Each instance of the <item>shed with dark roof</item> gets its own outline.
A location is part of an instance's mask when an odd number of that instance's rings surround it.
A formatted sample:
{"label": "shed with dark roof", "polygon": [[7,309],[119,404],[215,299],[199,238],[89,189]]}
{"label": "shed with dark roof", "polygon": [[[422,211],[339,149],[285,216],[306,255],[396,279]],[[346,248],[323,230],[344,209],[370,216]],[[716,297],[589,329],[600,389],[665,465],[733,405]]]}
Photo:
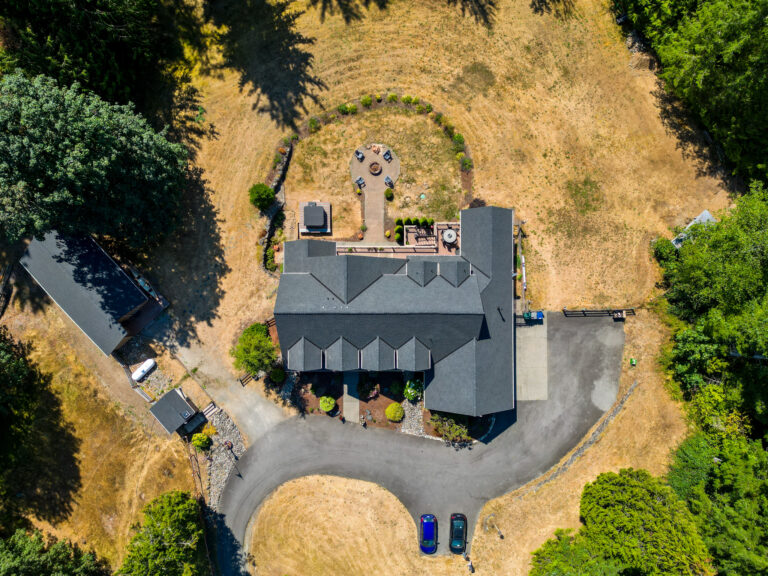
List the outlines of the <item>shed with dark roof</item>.
{"label": "shed with dark roof", "polygon": [[178,431],[190,423],[194,421],[198,411],[186,397],[181,390],[177,388],[169,391],[153,404],[150,410],[152,414],[165,430],[170,434]]}
{"label": "shed with dark roof", "polygon": [[133,335],[126,325],[149,302],[149,298],[113,259],[89,236],[70,236],[51,231],[41,239],[33,239],[19,262],[51,298],[104,353],[110,355]]}

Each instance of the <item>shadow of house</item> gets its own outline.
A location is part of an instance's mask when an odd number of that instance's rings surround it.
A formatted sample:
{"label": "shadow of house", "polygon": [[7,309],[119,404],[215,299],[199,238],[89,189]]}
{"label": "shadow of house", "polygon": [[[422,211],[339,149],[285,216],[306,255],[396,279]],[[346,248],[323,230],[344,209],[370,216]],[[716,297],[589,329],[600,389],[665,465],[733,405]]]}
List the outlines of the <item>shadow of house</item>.
{"label": "shadow of house", "polygon": [[41,239],[33,239],[19,262],[61,309],[89,338],[105,354],[110,355],[162,312],[162,306],[146,294],[110,256],[89,236],[71,236],[50,232]]}
{"label": "shadow of house", "polygon": [[312,73],[313,55],[306,48],[314,44],[315,40],[304,36],[296,30],[296,22],[302,13],[293,9],[290,2],[284,1],[270,2],[266,0],[225,0],[205,3],[206,17],[216,26],[226,30],[218,37],[222,47],[223,61],[218,68],[234,68],[240,75],[240,88],[258,96],[253,109],[268,113],[273,121],[282,127],[288,126],[295,128],[297,120],[307,112],[305,103],[307,99],[317,103],[316,91],[325,89],[326,85]]}

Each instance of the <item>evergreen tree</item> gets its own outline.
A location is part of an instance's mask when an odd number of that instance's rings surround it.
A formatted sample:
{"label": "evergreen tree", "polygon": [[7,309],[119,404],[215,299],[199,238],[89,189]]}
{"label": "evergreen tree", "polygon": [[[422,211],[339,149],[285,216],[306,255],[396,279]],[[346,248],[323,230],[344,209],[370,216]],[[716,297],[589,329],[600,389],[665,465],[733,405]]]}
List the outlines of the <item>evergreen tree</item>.
{"label": "evergreen tree", "polygon": [[92,553],[85,553],[77,547],[66,541],[51,538],[46,542],[39,531],[29,535],[22,530],[17,530],[9,539],[0,539],[0,576],[108,576],[110,572],[103,562],[99,561]]}

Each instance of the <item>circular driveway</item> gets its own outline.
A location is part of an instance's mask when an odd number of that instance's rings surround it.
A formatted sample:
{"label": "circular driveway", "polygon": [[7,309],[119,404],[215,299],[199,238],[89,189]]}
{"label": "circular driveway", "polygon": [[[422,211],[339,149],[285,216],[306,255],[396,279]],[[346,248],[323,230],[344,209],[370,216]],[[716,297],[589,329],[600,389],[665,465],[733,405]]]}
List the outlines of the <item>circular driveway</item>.
{"label": "circular driveway", "polygon": [[217,556],[223,576],[246,574],[243,563],[248,527],[265,498],[280,485],[294,478],[314,474],[328,474],[374,482],[388,489],[400,499],[415,520],[423,513],[435,513],[441,525],[439,551],[447,552],[448,520],[452,511],[467,514],[471,536],[481,508],[488,501],[526,484],[552,467],[577,444],[610,406],[605,400],[616,398],[624,340],[623,325],[604,318],[566,318],[553,314],[548,319],[547,334],[548,400],[519,402],[516,411],[498,414],[490,438],[470,449],[454,450],[437,441],[374,429],[365,430],[357,425],[323,417],[293,418],[279,424],[258,440],[239,461],[228,481],[219,504]]}

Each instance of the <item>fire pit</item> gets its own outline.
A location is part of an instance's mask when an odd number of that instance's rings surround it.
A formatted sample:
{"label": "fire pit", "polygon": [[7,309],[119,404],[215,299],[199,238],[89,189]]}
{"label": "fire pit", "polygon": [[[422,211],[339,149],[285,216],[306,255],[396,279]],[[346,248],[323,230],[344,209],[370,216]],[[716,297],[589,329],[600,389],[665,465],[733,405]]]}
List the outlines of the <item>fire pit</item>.
{"label": "fire pit", "polygon": [[369,166],[369,170],[372,175],[379,175],[382,171],[382,167],[380,163],[376,162],[372,162]]}

